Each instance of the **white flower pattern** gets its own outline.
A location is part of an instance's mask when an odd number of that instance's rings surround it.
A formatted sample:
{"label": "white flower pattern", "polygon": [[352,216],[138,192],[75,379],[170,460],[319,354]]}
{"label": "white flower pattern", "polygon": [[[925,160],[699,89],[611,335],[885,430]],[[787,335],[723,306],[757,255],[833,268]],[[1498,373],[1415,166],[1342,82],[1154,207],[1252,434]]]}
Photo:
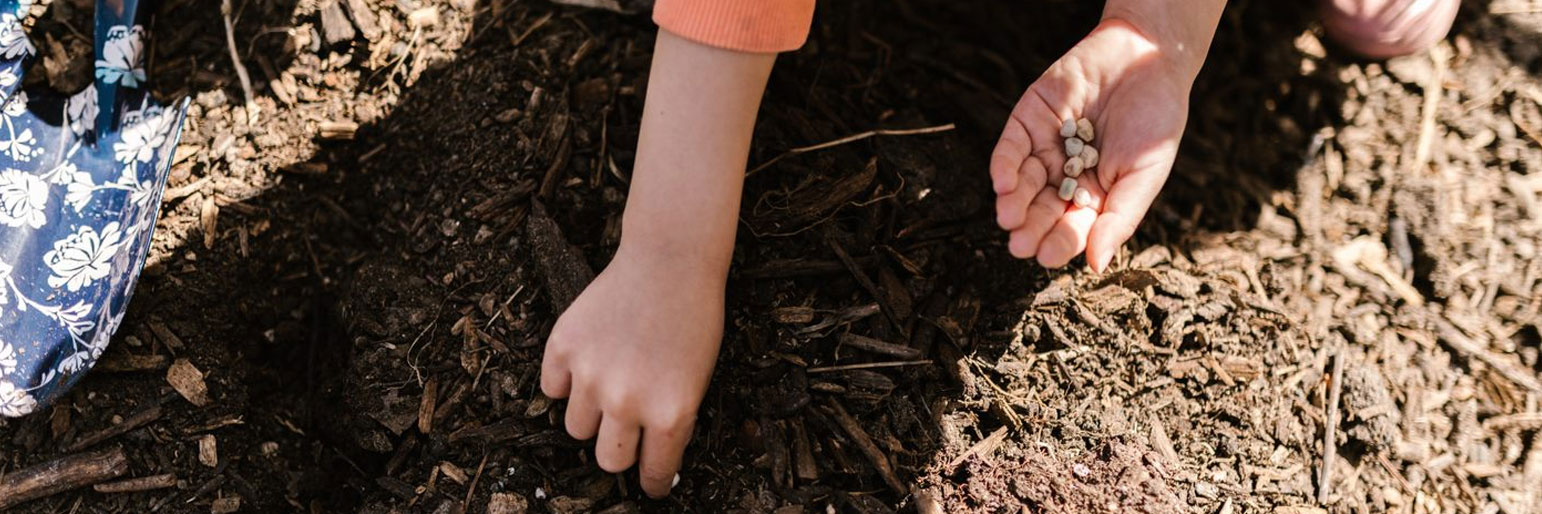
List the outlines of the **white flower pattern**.
{"label": "white flower pattern", "polygon": [[48,284],[53,287],[63,287],[72,292],[103,278],[111,271],[110,260],[116,255],[122,234],[118,222],[112,222],[99,233],[90,226],[77,227],[76,232],[56,242],[51,250],[44,255],[43,260],[53,271],[54,275],[48,278]]}
{"label": "white flower pattern", "polygon": [[45,210],[49,194],[48,184],[40,178],[15,169],[6,169],[0,172],[0,224],[10,227],[30,226],[32,228],[41,228],[46,222]]}
{"label": "white flower pattern", "polygon": [[35,53],[35,49],[26,35],[21,19],[13,13],[6,13],[0,16],[0,57],[7,59],[18,59],[27,57]]}
{"label": "white flower pattern", "polygon": [[146,81],[145,72],[142,67],[143,28],[137,25],[131,28],[126,26],[116,26],[109,29],[101,58],[96,61],[96,77],[105,81],[132,87]]}
{"label": "white flower pattern", "polygon": [[166,143],[168,136],[166,128],[170,119],[159,109],[147,110],[141,113],[132,112],[125,114],[125,126],[122,133],[122,141],[113,145],[115,155],[118,161],[126,164],[150,162],[156,155],[158,150]]}
{"label": "white flower pattern", "polygon": [[66,118],[72,132],[78,136],[84,134],[88,131],[94,130],[96,118],[99,113],[98,101],[96,88],[94,84],[71,96],[66,102]]}
{"label": "white flower pattern", "polygon": [[30,413],[36,409],[37,403],[27,391],[18,388],[7,380],[0,380],[0,416],[7,417],[19,417]]}
{"label": "white flower pattern", "polygon": [[16,348],[0,339],[0,379],[2,379],[15,371],[18,362]]}

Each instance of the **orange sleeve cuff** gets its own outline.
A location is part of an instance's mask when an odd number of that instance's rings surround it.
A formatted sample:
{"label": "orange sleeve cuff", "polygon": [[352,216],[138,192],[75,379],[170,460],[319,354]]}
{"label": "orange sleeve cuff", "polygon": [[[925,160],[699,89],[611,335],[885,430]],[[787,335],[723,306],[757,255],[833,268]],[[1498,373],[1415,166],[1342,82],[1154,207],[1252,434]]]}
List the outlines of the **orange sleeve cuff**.
{"label": "orange sleeve cuff", "polygon": [[816,0],[656,0],[652,18],[661,28],[674,34],[699,43],[732,50],[760,53],[773,53],[794,50],[802,46],[808,37]]}

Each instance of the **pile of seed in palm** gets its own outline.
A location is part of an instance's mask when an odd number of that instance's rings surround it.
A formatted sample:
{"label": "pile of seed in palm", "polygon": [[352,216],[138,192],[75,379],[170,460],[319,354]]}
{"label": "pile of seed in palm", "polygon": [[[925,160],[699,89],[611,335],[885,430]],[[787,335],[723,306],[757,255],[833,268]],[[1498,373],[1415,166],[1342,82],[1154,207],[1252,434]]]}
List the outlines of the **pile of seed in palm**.
{"label": "pile of seed in palm", "polygon": [[1079,207],[1085,208],[1092,205],[1092,199],[1088,190],[1079,186],[1076,179],[1085,171],[1093,168],[1099,163],[1099,151],[1091,145],[1095,135],[1094,128],[1089,120],[1085,118],[1065,119],[1058,134],[1063,138],[1067,157],[1063,169],[1065,177],[1059,187],[1058,196],[1064,201],[1073,201]]}

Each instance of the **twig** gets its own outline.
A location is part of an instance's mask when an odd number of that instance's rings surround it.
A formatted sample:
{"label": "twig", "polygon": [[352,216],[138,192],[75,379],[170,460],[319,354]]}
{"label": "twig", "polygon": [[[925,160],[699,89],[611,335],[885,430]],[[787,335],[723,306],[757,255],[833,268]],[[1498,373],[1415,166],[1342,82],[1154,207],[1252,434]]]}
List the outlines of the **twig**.
{"label": "twig", "polygon": [[946,469],[951,470],[955,469],[970,457],[977,455],[983,458],[988,457],[1002,442],[1007,434],[1007,427],[1004,426],[999,428],[984,439],[973,445],[950,462]]}
{"label": "twig", "polygon": [[849,436],[862,452],[873,464],[887,485],[898,494],[904,495],[906,491],[894,472],[887,456],[872,441],[870,436],[862,428],[856,419],[849,414],[839,403],[832,400],[829,404],[829,409],[836,421]]}
{"label": "twig", "polygon": [[1542,430],[1542,412],[1522,413],[1496,416],[1483,421],[1484,428],[1491,432],[1499,432],[1511,429],[1524,430]]}
{"label": "twig", "polygon": [[124,493],[141,492],[174,487],[178,480],[176,474],[162,474],[157,475],[127,479],[119,481],[96,484],[93,488],[97,493]]}
{"label": "twig", "polygon": [[1532,3],[1498,3],[1496,2],[1489,7],[1489,14],[1529,14],[1542,12],[1542,4]]}
{"label": "twig", "polygon": [[1424,88],[1424,99],[1421,116],[1420,132],[1417,142],[1413,168],[1420,171],[1429,162],[1435,129],[1435,120],[1440,100],[1443,95],[1443,82],[1447,71],[1449,54],[1443,46],[1437,45],[1429,49],[1429,54],[1434,66],[1434,70]]}
{"label": "twig", "polygon": [[488,460],[489,454],[485,453],[480,462],[475,475],[467,491],[465,499],[462,505],[471,505],[471,500],[478,485],[480,479],[483,474],[486,464]]}
{"label": "twig", "polygon": [[1333,464],[1337,457],[1336,433],[1339,420],[1339,405],[1342,392],[1342,378],[1345,357],[1341,348],[1335,355],[1331,374],[1330,391],[1328,400],[1324,434],[1324,454],[1320,476],[1318,495],[1318,503],[1326,506],[1331,490],[1331,473]]}
{"label": "twig", "polygon": [[791,149],[766,162],[754,167],[746,173],[746,177],[759,172],[785,158],[795,155],[829,148],[878,136],[904,136],[929,134],[953,130],[955,126],[952,122],[944,125],[912,129],[880,129],[863,132],[827,142]]}
{"label": "twig", "polygon": [[70,455],[7,474],[0,478],[0,511],[26,502],[98,483],[123,475],[128,469],[127,458],[122,448],[116,447],[93,452]]}
{"label": "twig", "polygon": [[243,90],[248,124],[255,125],[258,120],[258,107],[254,100],[249,73],[240,58],[234,35],[233,23],[231,17],[232,10],[230,0],[221,0],[221,12],[226,34],[226,40],[232,62]]}
{"label": "twig", "polygon": [[933,361],[929,359],[924,360],[879,362],[817,367],[811,367],[806,370],[807,373],[819,373],[852,370],[899,367],[931,364]]}
{"label": "twig", "polygon": [[1521,386],[1534,392],[1542,393],[1542,383],[1534,376],[1527,371],[1516,368],[1508,362],[1486,349],[1484,345],[1470,338],[1464,334],[1448,321],[1442,318],[1436,318],[1439,338],[1450,347],[1469,357],[1475,358],[1487,364],[1504,377]]}
{"label": "twig", "polygon": [[141,427],[160,418],[162,414],[159,400],[156,403],[134,414],[118,424],[84,436],[63,449],[67,452],[75,452],[95,445]]}
{"label": "twig", "polygon": [[899,332],[903,334],[907,333],[904,326],[897,317],[895,311],[875,283],[868,276],[844,248],[842,244],[833,236],[827,236],[826,241],[838,258],[863,288],[870,293],[878,304],[881,311]]}

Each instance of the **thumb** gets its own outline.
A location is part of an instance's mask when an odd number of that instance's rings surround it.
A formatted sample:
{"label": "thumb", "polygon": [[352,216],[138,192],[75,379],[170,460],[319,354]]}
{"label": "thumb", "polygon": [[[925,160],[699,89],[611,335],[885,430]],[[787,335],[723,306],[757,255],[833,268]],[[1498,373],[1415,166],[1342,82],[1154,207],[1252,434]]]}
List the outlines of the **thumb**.
{"label": "thumb", "polygon": [[1153,169],[1147,169],[1123,175],[1112,185],[1105,197],[1102,211],[1098,216],[1089,232],[1086,253],[1089,263],[1094,271],[1100,273],[1106,270],[1117,251],[1135,232],[1165,181],[1165,174]]}

